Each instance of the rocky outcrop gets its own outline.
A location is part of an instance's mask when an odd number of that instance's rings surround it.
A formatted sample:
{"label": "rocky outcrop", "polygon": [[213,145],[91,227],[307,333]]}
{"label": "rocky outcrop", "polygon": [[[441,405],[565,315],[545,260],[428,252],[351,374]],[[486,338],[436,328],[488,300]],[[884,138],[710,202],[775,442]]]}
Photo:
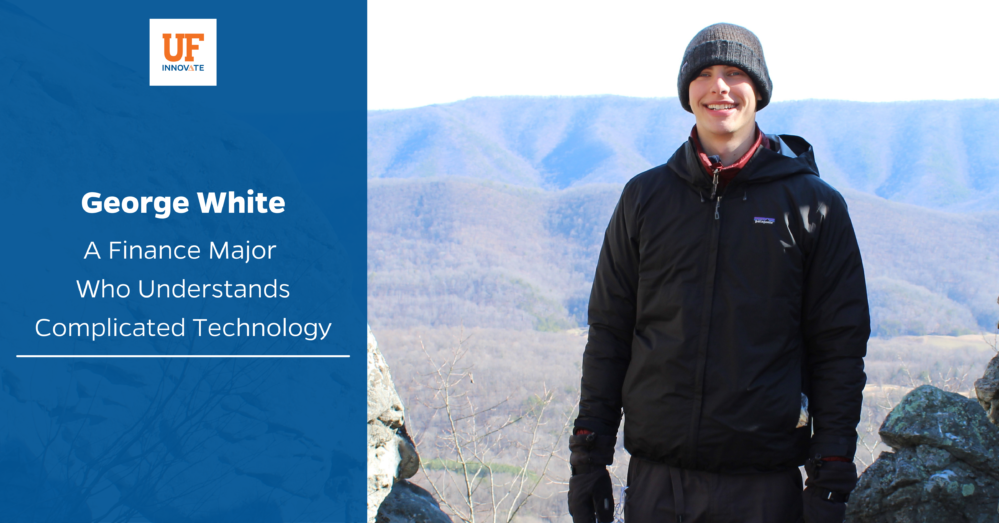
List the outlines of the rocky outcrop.
{"label": "rocky outcrop", "polygon": [[405,428],[404,407],[393,383],[389,368],[377,345],[369,325],[367,335],[367,469],[367,523],[430,523],[449,523],[450,519],[442,512],[433,497],[423,489],[406,481],[419,470],[419,459],[414,445]]}
{"label": "rocky outcrop", "polygon": [[438,503],[428,491],[404,479],[395,483],[390,493],[384,500],[378,510],[376,523],[451,523],[450,519],[441,510]]}
{"label": "rocky outcrop", "polygon": [[999,391],[999,354],[991,360],[983,377],[975,381],[975,390],[978,401],[985,410],[990,421],[994,424],[999,425],[999,397],[996,396]]}
{"label": "rocky outcrop", "polygon": [[853,523],[998,522],[997,505],[999,501],[999,428],[992,425],[980,406],[973,400],[929,386],[922,386],[910,392],[891,412],[881,426],[879,433],[883,441],[895,452],[884,452],[862,475],[849,501],[846,521]]}

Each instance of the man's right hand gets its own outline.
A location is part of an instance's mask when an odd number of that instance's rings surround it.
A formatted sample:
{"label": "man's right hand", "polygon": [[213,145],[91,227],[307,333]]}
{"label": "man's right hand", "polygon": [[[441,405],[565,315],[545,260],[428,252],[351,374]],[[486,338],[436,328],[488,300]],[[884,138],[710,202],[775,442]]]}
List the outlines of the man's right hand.
{"label": "man's right hand", "polygon": [[614,509],[614,503],[611,478],[605,466],[583,474],[572,475],[569,482],[568,501],[569,513],[573,519],[573,523],[594,523],[598,521],[602,523],[609,523],[613,521]]}
{"label": "man's right hand", "polygon": [[609,523],[613,521],[614,507],[612,483],[606,466],[612,464],[616,438],[612,436],[600,436],[587,430],[577,429],[576,433],[569,438],[570,460],[572,476],[569,483],[568,500],[569,512],[573,519],[573,523]]}

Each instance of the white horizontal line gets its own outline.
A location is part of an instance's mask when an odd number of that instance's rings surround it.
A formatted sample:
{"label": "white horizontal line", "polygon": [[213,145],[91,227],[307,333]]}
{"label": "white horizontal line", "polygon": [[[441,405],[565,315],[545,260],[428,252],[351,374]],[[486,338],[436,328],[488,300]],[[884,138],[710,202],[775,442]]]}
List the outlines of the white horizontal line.
{"label": "white horizontal line", "polygon": [[70,354],[60,355],[16,355],[16,358],[349,358],[349,355],[74,355]]}

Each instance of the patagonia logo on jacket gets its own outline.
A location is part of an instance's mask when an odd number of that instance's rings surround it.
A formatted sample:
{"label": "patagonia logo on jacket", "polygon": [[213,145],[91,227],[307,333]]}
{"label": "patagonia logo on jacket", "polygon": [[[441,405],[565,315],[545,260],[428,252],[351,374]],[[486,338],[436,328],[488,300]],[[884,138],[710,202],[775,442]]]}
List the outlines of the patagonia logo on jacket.
{"label": "patagonia logo on jacket", "polygon": [[754,217],[754,223],[759,224],[769,224],[771,225],[775,223],[775,219],[774,218],[764,217]]}

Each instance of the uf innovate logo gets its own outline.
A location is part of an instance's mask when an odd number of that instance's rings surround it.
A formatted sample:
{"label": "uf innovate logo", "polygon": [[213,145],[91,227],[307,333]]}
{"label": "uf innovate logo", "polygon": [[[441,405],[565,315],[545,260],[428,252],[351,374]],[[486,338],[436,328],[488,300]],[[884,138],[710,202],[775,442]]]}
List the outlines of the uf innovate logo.
{"label": "uf innovate logo", "polygon": [[217,86],[217,42],[216,19],[150,19],[150,86]]}

